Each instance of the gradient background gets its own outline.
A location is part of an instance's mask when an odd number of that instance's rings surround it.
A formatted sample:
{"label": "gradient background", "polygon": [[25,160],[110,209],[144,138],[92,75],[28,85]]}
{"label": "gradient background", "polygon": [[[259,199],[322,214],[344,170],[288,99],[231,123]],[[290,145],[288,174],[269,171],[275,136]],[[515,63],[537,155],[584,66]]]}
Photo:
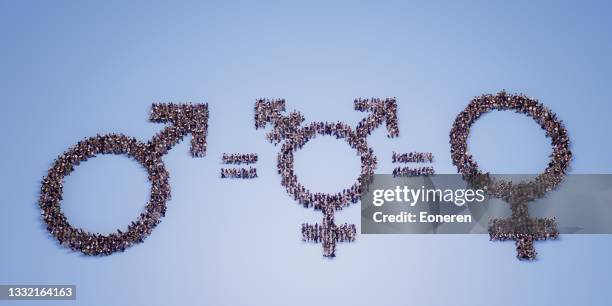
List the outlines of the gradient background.
{"label": "gradient background", "polygon": [[[521,1],[514,3],[479,1],[415,3],[371,1],[287,3],[281,2],[167,3],[110,1],[99,3],[0,1],[0,39],[1,129],[4,143],[0,150],[0,284],[77,284],[77,305],[439,305],[610,305],[612,236],[564,236],[558,241],[537,243],[539,261],[526,263],[515,259],[514,243],[490,243],[486,235],[359,235],[354,244],[340,244],[334,261],[322,258],[322,246],[300,242],[300,223],[320,221],[321,213],[299,207],[282,188],[275,168],[277,149],[266,141],[264,131],[253,129],[253,104],[257,97],[284,97],[289,109],[299,109],[309,121],[341,120],[354,125],[364,116],[351,108],[354,97],[398,97],[401,138],[388,140],[380,128],[368,139],[379,159],[377,174],[392,171],[391,152],[428,151],[435,153],[437,173],[456,173],[449,156],[448,132],[455,117],[474,96],[504,89],[539,98],[565,121],[573,143],[572,173],[611,173],[609,133],[612,6],[608,1]],[[170,172],[173,196],[166,216],[145,243],[108,257],[90,258],[60,247],[42,225],[37,204],[40,181],[56,156],[82,138],[100,133],[121,132],[146,141],[163,127],[146,121],[151,102],[208,102],[211,114],[207,158],[189,158],[187,140],[177,146],[164,158]],[[105,232],[124,227],[143,209],[150,188],[140,165],[121,156],[101,156],[82,165],[66,180],[63,210],[74,225]],[[473,128],[469,147],[483,169],[500,173],[536,173],[545,168],[550,148],[543,131],[530,119],[507,111],[485,115]],[[306,185],[317,191],[334,191],[351,184],[359,170],[359,160],[345,143],[321,136],[296,154],[296,170]],[[218,179],[222,152],[258,152],[260,179],[243,181]],[[337,213],[337,222],[360,222],[358,205]],[[0,302],[18,305],[72,305],[76,302]]]}

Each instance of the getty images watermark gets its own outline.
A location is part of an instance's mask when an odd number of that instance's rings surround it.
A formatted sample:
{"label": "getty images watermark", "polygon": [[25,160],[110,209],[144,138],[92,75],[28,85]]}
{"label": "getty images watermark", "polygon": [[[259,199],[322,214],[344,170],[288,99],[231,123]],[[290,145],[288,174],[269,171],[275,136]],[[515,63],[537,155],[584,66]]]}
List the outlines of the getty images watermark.
{"label": "getty images watermark", "polygon": [[[511,216],[510,205],[502,200],[489,196],[486,189],[474,187],[465,181],[460,174],[438,174],[425,177],[406,177],[398,178],[391,175],[376,175],[362,198],[361,217],[361,234],[488,234],[494,220],[500,220]],[[612,174],[570,174],[558,188],[549,192],[542,198],[528,202],[529,212],[533,218],[549,218],[555,221],[558,234],[612,234],[612,210],[610,206],[612,200]],[[513,182],[530,181],[535,175],[513,175],[491,175],[492,178]]]}

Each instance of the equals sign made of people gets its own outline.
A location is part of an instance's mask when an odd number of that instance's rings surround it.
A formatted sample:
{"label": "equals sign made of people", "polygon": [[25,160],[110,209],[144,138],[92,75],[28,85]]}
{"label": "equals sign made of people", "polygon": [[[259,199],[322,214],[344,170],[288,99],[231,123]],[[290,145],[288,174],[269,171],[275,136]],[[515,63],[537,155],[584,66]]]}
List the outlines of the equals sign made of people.
{"label": "equals sign made of people", "polygon": [[[249,166],[248,169],[244,167],[238,168],[221,168],[220,173],[221,178],[234,178],[249,179],[253,179],[258,177],[256,168]],[[256,153],[249,153],[241,154],[237,153],[233,154],[223,153],[222,160],[222,164],[247,165],[252,164],[258,162],[258,157]]]}
{"label": "equals sign made of people", "polygon": [[[392,157],[392,163],[433,163],[433,154],[429,152],[421,152],[399,153],[393,152]],[[418,167],[414,168],[410,167],[398,167],[394,168],[393,173],[393,177],[401,177],[424,176],[430,176],[435,174],[434,168],[430,166],[424,167]]]}

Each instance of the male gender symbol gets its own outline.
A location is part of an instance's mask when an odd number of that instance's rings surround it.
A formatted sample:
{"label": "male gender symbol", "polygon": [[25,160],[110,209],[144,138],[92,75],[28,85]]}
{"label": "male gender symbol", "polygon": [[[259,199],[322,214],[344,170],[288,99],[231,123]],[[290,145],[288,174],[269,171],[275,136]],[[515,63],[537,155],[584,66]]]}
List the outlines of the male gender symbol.
{"label": "male gender symbol", "polygon": [[[42,182],[39,203],[43,219],[47,225],[47,229],[62,245],[87,255],[109,255],[143,241],[152,231],[166,213],[166,201],[170,199],[169,175],[161,158],[165,154],[188,134],[192,134],[191,154],[194,158],[204,156],[206,149],[208,110],[207,104],[170,104],[153,104],[150,118],[151,122],[171,122],[172,124],[153,137],[149,142],[145,143],[121,134],[113,134],[99,135],[84,139],[58,157]],[[144,212],[123,231],[118,229],[116,233],[105,235],[92,233],[71,226],[60,208],[63,190],[63,178],[67,176],[81,163],[99,154],[111,154],[124,155],[136,161],[146,169],[151,185],[150,199],[145,208]]]}

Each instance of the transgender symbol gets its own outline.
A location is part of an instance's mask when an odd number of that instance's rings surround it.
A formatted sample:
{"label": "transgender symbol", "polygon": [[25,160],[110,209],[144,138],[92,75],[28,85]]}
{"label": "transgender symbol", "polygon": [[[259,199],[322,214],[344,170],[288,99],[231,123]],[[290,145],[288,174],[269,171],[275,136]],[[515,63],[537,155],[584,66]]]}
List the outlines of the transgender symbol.
{"label": "transgender symbol", "polygon": [[[284,141],[278,156],[278,172],[282,178],[281,183],[290,195],[306,208],[312,207],[316,210],[321,210],[324,216],[321,224],[302,224],[302,234],[303,240],[322,244],[324,257],[335,257],[336,242],[353,242],[356,234],[356,228],[354,224],[335,225],[334,220],[334,212],[359,201],[359,197],[363,193],[371,179],[376,165],[376,158],[373,151],[367,144],[367,136],[385,121],[388,137],[395,137],[399,135],[397,124],[397,106],[395,98],[382,99],[358,99],[354,101],[355,110],[372,112],[369,116],[360,121],[355,129],[343,122],[314,122],[301,126],[305,119],[300,112],[294,111],[285,116],[281,114],[285,109],[285,100],[257,100],[255,104],[255,129],[263,128],[269,123],[273,123],[273,130],[266,135],[269,140],[276,145]],[[294,152],[298,150],[310,140],[318,135],[329,135],[347,142],[352,148],[356,150],[361,160],[361,172],[355,183],[351,186],[333,194],[317,193],[312,193],[300,183],[294,171]]]}
{"label": "transgender symbol", "polygon": [[[88,255],[109,255],[118,251],[123,251],[134,244],[142,242],[152,231],[166,213],[166,201],[170,199],[169,175],[161,158],[165,154],[188,134],[192,134],[191,154],[194,158],[204,156],[206,149],[208,110],[207,104],[170,104],[153,104],[150,118],[151,122],[168,122],[172,123],[146,143],[121,134],[113,134],[99,135],[84,139],[58,157],[42,182],[39,204],[42,216],[50,233],[64,246]],[[135,160],[145,168],[152,186],[149,201],[136,221],[132,222],[125,231],[120,230],[107,235],[92,233],[70,226],[60,207],[63,189],[63,179],[73,171],[74,167],[99,154],[111,154],[124,155]]]}

